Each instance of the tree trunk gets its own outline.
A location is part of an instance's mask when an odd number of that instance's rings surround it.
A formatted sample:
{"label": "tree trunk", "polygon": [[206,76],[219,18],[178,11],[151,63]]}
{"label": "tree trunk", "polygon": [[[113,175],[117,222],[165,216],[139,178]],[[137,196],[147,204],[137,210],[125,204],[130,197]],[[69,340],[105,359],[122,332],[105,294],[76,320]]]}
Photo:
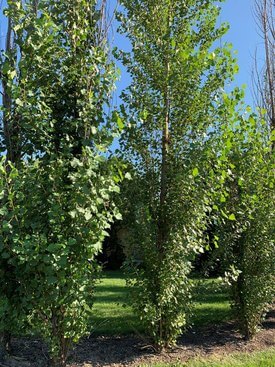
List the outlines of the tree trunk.
{"label": "tree trunk", "polygon": [[[159,201],[159,211],[157,227],[157,242],[156,244],[159,256],[160,266],[165,256],[165,245],[169,236],[169,227],[167,211],[168,178],[169,176],[169,152],[170,136],[169,132],[170,116],[170,90],[169,92],[170,84],[170,19],[171,9],[169,9],[167,14],[167,46],[165,58],[166,76],[166,82],[164,88],[164,113],[162,131],[162,139],[161,162],[160,192]],[[161,317],[159,323],[159,336],[160,340],[166,340],[167,332],[166,328],[165,315],[161,313]],[[160,292],[161,285],[159,283],[157,288]]]}

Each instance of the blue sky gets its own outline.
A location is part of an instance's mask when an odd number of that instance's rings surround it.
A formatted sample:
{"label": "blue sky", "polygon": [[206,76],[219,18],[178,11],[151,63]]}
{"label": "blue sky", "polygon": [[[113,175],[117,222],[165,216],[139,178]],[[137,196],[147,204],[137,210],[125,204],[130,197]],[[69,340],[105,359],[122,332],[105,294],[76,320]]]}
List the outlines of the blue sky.
{"label": "blue sky", "polygon": [[240,69],[238,76],[236,77],[235,84],[238,85],[247,84],[247,95],[246,99],[249,104],[253,104],[251,80],[251,75],[254,62],[255,52],[257,48],[257,62],[261,65],[263,64],[264,58],[263,42],[259,34],[254,15],[254,0],[227,0],[223,5],[221,20],[229,22],[230,26],[230,29],[224,40],[233,43],[234,49],[238,51],[238,62]]}
{"label": "blue sky", "polygon": [[[253,58],[257,47],[258,51],[259,63],[261,64],[263,58],[262,41],[257,31],[256,23],[253,14],[253,8],[254,0],[226,0],[222,5],[222,13],[219,22],[227,21],[230,25],[230,30],[223,40],[232,43],[234,49],[238,51],[238,60],[240,71],[234,83],[236,85],[248,84],[246,100],[248,104],[253,104],[251,85],[251,76],[253,64]],[[5,21],[3,15],[0,15],[0,45],[1,49],[3,46],[5,30]],[[118,86],[118,91],[130,81],[126,74],[122,72],[122,79]],[[127,46],[123,38],[120,37],[114,42],[123,49]],[[6,0],[0,0],[0,5],[5,5]],[[109,0],[112,6],[114,0]]]}

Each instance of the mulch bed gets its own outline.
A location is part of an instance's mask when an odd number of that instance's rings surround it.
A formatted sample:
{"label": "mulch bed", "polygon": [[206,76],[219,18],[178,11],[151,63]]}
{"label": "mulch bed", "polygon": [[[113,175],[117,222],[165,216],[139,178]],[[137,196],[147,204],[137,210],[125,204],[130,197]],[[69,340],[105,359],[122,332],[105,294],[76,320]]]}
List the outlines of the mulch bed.
{"label": "mulch bed", "polygon": [[[161,353],[157,353],[147,340],[139,336],[115,337],[92,337],[83,339],[75,349],[69,359],[68,367],[97,367],[110,366],[115,367],[130,366],[134,367],[143,364],[149,364],[159,362],[183,362],[198,356],[204,357],[212,355],[227,355],[236,352],[250,352],[275,347],[275,310],[268,314],[262,329],[252,341],[245,341],[237,331],[234,323],[225,323],[221,325],[210,326],[189,331],[179,339],[177,347],[171,350]],[[25,338],[21,338],[13,340],[13,355],[0,364],[0,367],[44,367],[48,366],[48,358],[46,346],[38,340],[33,340]]]}

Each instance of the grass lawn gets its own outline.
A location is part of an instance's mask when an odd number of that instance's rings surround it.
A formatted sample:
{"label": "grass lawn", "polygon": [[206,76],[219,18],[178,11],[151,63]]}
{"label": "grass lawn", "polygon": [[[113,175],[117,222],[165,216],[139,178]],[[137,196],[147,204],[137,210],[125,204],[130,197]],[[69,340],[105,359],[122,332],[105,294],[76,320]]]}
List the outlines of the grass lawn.
{"label": "grass lawn", "polygon": [[91,321],[92,334],[99,335],[119,335],[132,334],[138,331],[142,331],[142,328],[139,324],[139,320],[133,313],[128,301],[127,296],[126,281],[121,272],[117,271],[104,272],[101,282],[96,286],[95,299]]}
{"label": "grass lawn", "polygon": [[[133,313],[129,303],[127,292],[125,279],[122,273],[118,271],[109,271],[103,273],[103,280],[96,286],[95,300],[91,322],[92,333],[95,335],[124,335],[142,332],[143,328],[138,319]],[[217,280],[210,279],[206,280],[194,279],[195,286],[194,295],[195,307],[192,322],[196,325],[214,324],[230,319],[230,308],[228,298],[226,294]]]}
{"label": "grass lawn", "polygon": [[[165,364],[158,364],[150,365],[150,367],[275,367],[275,349],[271,349],[262,352],[248,353],[236,353],[227,357],[214,357],[203,359],[199,359],[191,360],[185,363]],[[142,367],[146,367],[144,364]]]}

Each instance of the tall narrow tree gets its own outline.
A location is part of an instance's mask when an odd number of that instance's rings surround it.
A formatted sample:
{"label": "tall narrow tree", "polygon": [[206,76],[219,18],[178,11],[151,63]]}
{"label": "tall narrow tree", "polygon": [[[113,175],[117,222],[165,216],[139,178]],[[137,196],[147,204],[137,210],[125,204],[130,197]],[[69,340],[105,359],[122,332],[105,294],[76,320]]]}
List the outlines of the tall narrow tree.
{"label": "tall narrow tree", "polygon": [[127,35],[132,45],[132,53],[122,55],[122,59],[132,78],[131,86],[122,95],[125,102],[122,109],[127,126],[121,142],[125,157],[131,161],[136,170],[136,182],[139,182],[138,202],[133,203],[131,226],[133,255],[129,262],[135,276],[132,282],[135,308],[159,347],[165,347],[175,342],[176,337],[186,322],[190,293],[190,285],[187,278],[190,268],[190,261],[196,252],[203,251],[204,235],[211,206],[212,181],[214,177],[215,153],[211,148],[211,136],[219,119],[216,113],[220,93],[237,69],[230,51],[230,46],[218,47],[216,41],[220,39],[227,29],[226,25],[216,28],[216,21],[220,10],[214,1],[126,0],[122,1],[125,10],[118,16],[122,22],[121,31]]}
{"label": "tall narrow tree", "polygon": [[224,206],[223,212],[231,213],[231,221],[226,221],[223,216],[220,229],[220,240],[222,244],[220,255],[227,267],[227,277],[231,286],[232,305],[239,328],[246,339],[250,339],[254,337],[273,299],[274,291],[274,265],[272,260],[274,256],[274,240],[273,236],[274,218],[274,210],[272,204],[274,200],[273,188],[274,184],[274,92],[274,22],[273,18],[274,2],[267,0],[256,0],[256,15],[260,31],[263,38],[263,47],[265,58],[263,69],[259,72],[259,65],[256,59],[254,75],[255,90],[261,116],[252,112],[250,107],[245,108],[240,102],[243,98],[243,92],[237,91],[233,98],[227,100],[227,107],[224,111],[226,124],[223,135],[224,139],[224,154],[227,158],[224,162],[224,172],[230,172],[230,177],[225,178],[226,194],[219,206]]}
{"label": "tall narrow tree", "polygon": [[[1,66],[1,75],[7,83],[7,89],[12,102],[10,110],[6,104],[2,107],[5,114],[16,121],[20,134],[20,159],[17,165],[7,157],[7,162],[1,162],[1,190],[6,192],[1,210],[0,243],[1,258],[13,267],[17,288],[12,297],[7,290],[2,295],[8,307],[1,314],[1,328],[5,329],[23,325],[39,331],[49,343],[53,366],[64,366],[70,345],[86,333],[96,269],[95,255],[98,251],[111,221],[119,214],[112,201],[112,195],[119,190],[116,184],[119,180],[115,161],[106,159],[106,152],[113,139],[116,129],[104,113],[109,104],[116,73],[110,57],[105,25],[105,1],[87,0],[72,0],[64,2],[52,0],[40,2],[11,0],[6,11],[13,33],[14,55],[19,59],[12,63],[5,53]],[[5,148],[8,140],[4,135],[2,141]],[[11,283],[7,281],[4,285],[9,287]]]}
{"label": "tall narrow tree", "polygon": [[262,321],[274,298],[274,256],[275,252],[274,241],[274,155],[270,153],[271,143],[269,136],[270,125],[261,118],[259,114],[252,113],[249,107],[245,110],[240,102],[244,96],[242,91],[236,90],[231,98],[226,99],[227,108],[223,109],[225,123],[222,129],[220,155],[221,168],[224,179],[222,183],[224,194],[217,197],[216,209],[220,209],[220,214],[216,227],[220,241],[219,256],[226,269],[226,279],[230,285],[232,305],[239,329],[246,339],[251,339],[256,333]]}

